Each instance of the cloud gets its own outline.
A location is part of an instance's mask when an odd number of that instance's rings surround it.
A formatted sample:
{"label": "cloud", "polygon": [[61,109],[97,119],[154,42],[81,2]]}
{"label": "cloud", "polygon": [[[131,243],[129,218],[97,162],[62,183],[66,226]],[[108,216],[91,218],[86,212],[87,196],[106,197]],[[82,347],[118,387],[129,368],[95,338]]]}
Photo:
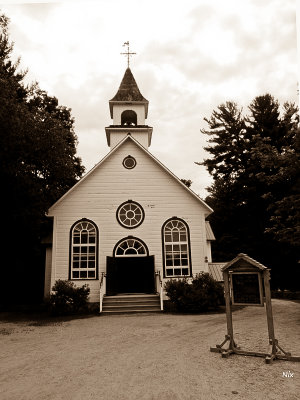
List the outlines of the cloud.
{"label": "cloud", "polygon": [[46,2],[48,3],[34,3],[20,4],[19,3],[18,8],[23,15],[24,15],[40,22],[45,22],[51,15],[54,11],[56,9],[60,6],[58,5],[60,4],[56,3]]}
{"label": "cloud", "polygon": [[121,55],[123,42],[129,40],[133,51],[138,54],[131,61],[132,70],[142,94],[150,101],[148,122],[154,129],[151,150],[157,157],[181,178],[192,179],[197,192],[202,192],[210,178],[204,168],[194,165],[194,161],[201,161],[205,156],[204,147],[207,138],[199,130],[207,125],[203,121],[218,105],[228,100],[235,101],[245,109],[256,96],[269,92],[281,102],[288,100],[296,101],[296,41],[294,0],[274,0],[270,2],[258,0],[190,0],[186,2],[171,1],[149,2],[145,0],[111,1],[100,0],[96,2],[69,2],[50,4],[17,5],[4,7],[11,20],[11,30],[17,56],[22,56],[22,68],[29,68],[28,80],[38,80],[41,87],[59,99],[60,104],[71,107],[76,124],[76,132],[79,138],[78,151],[89,170],[108,151],[104,128],[111,123],[108,102],[117,91],[126,67],[126,60]]}

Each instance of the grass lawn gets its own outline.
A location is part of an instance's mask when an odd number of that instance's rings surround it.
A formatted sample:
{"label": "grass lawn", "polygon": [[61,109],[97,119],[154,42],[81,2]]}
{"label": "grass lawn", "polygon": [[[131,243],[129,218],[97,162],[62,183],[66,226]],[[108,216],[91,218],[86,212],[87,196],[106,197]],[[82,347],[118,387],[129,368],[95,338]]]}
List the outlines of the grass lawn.
{"label": "grass lawn", "polygon": [[[300,391],[300,363],[276,360],[272,365],[266,365],[263,358],[234,355],[224,360],[219,354],[210,352],[209,348],[223,341],[226,330],[226,319],[224,313],[190,315],[162,314],[107,315],[76,318],[67,317],[49,318],[44,315],[34,315],[15,313],[0,313],[0,320],[0,389],[0,398],[4,400],[41,400],[45,399],[84,400],[94,399],[101,400],[166,400],[255,399],[298,400]],[[268,340],[265,307],[246,307],[233,312],[235,338],[241,347],[248,350],[267,351]],[[300,302],[272,299],[276,338],[283,349],[300,356]],[[284,377],[282,373],[290,371],[290,377]]]}

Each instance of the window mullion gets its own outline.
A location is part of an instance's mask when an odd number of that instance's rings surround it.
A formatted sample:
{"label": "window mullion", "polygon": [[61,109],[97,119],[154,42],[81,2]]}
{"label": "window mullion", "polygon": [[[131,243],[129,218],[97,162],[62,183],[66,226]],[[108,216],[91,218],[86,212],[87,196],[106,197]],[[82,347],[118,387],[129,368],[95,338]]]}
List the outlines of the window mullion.
{"label": "window mullion", "polygon": [[[174,219],[175,220],[171,220],[165,225],[163,233],[164,247],[164,258],[165,276],[183,276],[189,274],[190,269],[189,250],[188,232],[187,227],[182,221]],[[186,247],[186,251],[181,248],[184,244]],[[182,237],[186,240],[181,240]],[[173,265],[169,265],[170,262]],[[178,263],[180,265],[174,265]],[[174,272],[177,270],[177,273]],[[187,263],[187,265],[183,264]]]}
{"label": "window mullion", "polygon": [[[71,279],[95,279],[96,277],[97,238],[97,234],[95,226],[90,222],[79,222],[73,229],[71,244]],[[86,251],[82,252],[84,247]],[[77,251],[75,253],[75,247]],[[92,247],[93,251],[91,252]]]}

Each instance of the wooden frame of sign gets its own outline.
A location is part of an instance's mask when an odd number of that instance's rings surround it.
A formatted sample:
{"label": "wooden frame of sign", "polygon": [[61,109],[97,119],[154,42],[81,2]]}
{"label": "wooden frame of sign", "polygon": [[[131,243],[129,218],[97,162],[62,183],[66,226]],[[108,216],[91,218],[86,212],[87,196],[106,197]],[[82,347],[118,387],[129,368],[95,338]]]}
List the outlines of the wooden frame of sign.
{"label": "wooden frame of sign", "polygon": [[[271,363],[274,359],[278,359],[292,361],[300,361],[300,356],[292,356],[291,353],[285,351],[279,346],[278,341],[275,337],[273,319],[271,300],[270,282],[270,270],[245,254],[240,254],[234,259],[225,265],[222,269],[224,281],[224,292],[226,308],[227,333],[223,342],[215,347],[211,347],[209,351],[221,353],[223,358],[227,358],[231,354],[264,357],[267,364]],[[267,352],[263,353],[252,351],[246,351],[241,349],[234,340],[231,305],[263,306],[265,302],[266,309],[269,339],[269,348]],[[222,347],[229,341],[227,348]],[[263,298],[263,287],[265,296]]]}

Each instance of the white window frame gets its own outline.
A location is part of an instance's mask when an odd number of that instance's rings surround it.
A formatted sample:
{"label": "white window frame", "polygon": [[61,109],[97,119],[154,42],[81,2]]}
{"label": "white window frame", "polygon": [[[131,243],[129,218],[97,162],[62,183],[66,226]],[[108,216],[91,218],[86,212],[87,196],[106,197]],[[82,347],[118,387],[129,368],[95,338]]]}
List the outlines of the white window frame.
{"label": "white window frame", "polygon": [[98,237],[98,231],[96,225],[92,221],[86,220],[82,220],[75,223],[71,229],[70,250],[70,280],[85,280],[98,279],[97,272]]}
{"label": "white window frame", "polygon": [[190,243],[189,232],[188,225],[181,219],[174,217],[173,219],[167,220],[163,226],[163,252],[164,274],[164,278],[183,277],[187,277],[191,276],[191,266]]}
{"label": "white window frame", "polygon": [[[133,237],[128,237],[118,242],[114,250],[114,256],[117,257],[144,257],[148,255],[148,251],[146,246],[140,239]],[[122,251],[122,254],[118,254],[119,251]]]}
{"label": "white window frame", "polygon": [[121,226],[122,226],[128,229],[132,229],[137,227],[141,225],[144,219],[145,215],[144,211],[141,205],[135,201],[129,200],[120,205],[117,210],[116,215],[117,220]]}

